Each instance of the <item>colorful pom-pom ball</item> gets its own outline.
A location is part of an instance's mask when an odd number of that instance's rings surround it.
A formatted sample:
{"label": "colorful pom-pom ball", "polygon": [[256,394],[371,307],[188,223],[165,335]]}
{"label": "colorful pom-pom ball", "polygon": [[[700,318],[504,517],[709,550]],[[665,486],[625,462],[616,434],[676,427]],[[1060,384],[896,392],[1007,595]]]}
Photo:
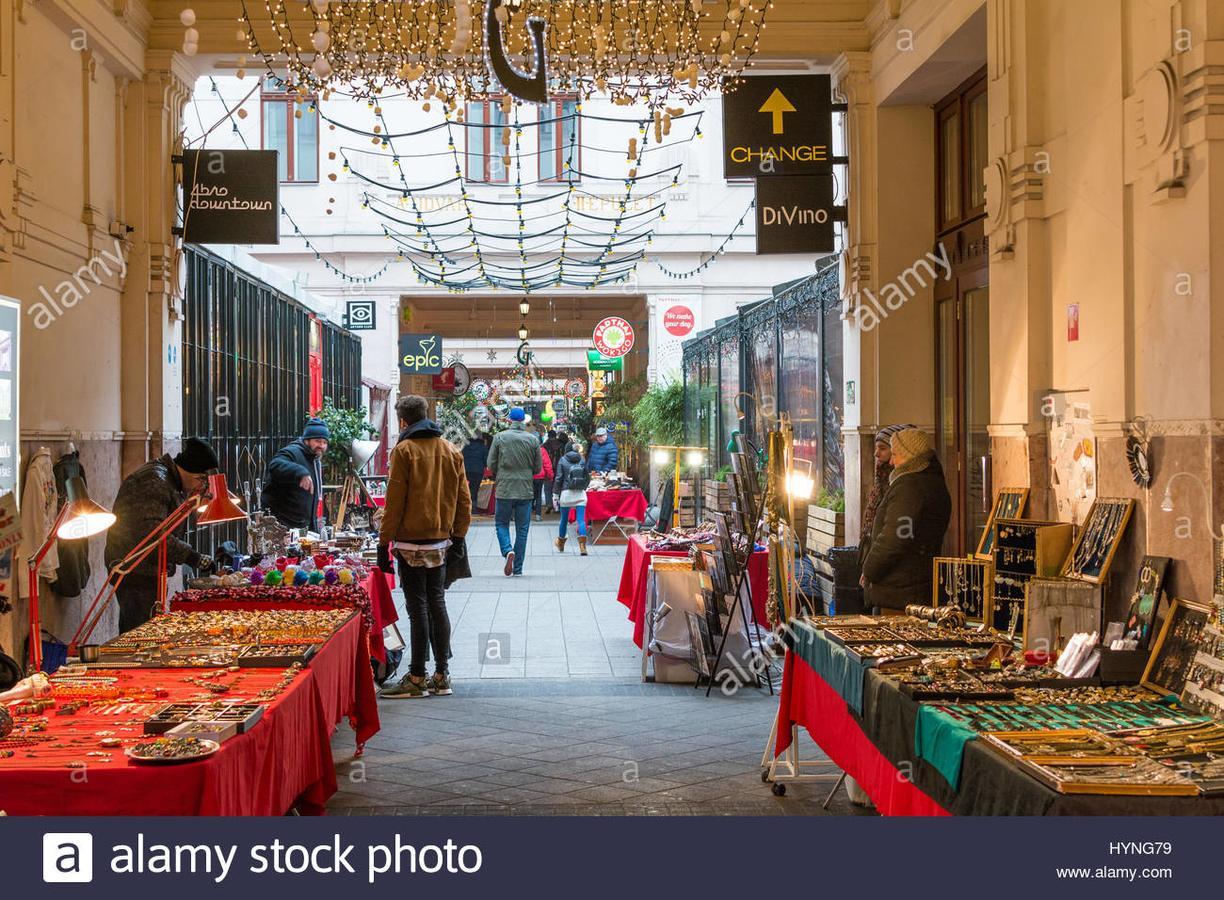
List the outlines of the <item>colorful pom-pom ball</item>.
{"label": "colorful pom-pom ball", "polygon": [[329,566],[324,571],[324,580],[327,585],[335,585],[339,579],[339,574],[335,568]]}
{"label": "colorful pom-pom ball", "polygon": [[354,576],[352,570],[348,568],[339,570],[338,575],[339,581],[341,584],[348,585],[354,583]]}
{"label": "colorful pom-pom ball", "polygon": [[324,583],[324,573],[316,569],[308,574],[310,585],[316,585]]}
{"label": "colorful pom-pom ball", "polygon": [[274,569],[266,574],[264,581],[265,585],[270,586],[277,586],[281,584],[283,580],[283,573],[276,569]]}
{"label": "colorful pom-pom ball", "polygon": [[293,564],[290,564],[285,567],[283,571],[285,583],[292,583],[294,579],[297,570],[297,566]]}
{"label": "colorful pom-pom ball", "polygon": [[293,578],[294,585],[301,586],[308,584],[308,583],[312,574],[300,568],[295,571]]}
{"label": "colorful pom-pom ball", "polygon": [[258,569],[253,569],[249,576],[251,584],[256,585],[263,584],[265,576],[263,572]]}

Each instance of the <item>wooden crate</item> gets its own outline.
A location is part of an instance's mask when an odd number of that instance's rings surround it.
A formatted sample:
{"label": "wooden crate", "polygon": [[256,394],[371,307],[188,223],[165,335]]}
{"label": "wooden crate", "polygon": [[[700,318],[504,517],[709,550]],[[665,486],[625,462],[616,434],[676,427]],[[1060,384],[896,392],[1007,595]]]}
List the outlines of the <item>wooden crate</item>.
{"label": "wooden crate", "polygon": [[728,482],[721,482],[710,479],[705,479],[703,485],[703,507],[710,511],[729,512],[734,495],[731,486]]}
{"label": "wooden crate", "polygon": [[806,545],[807,550],[822,554],[835,547],[845,546],[845,536],[844,513],[817,506],[809,506],[808,511]]}

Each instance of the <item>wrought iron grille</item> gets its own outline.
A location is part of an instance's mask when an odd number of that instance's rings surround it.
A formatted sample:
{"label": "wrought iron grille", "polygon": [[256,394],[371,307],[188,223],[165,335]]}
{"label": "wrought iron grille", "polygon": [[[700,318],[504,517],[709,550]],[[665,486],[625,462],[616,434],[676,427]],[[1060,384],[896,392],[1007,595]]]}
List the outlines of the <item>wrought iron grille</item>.
{"label": "wrought iron grille", "polygon": [[[278,449],[298,436],[308,413],[310,309],[206,250],[190,247],[186,250],[187,276],[183,338],[183,380],[184,434],[209,440],[217,452],[232,491],[241,494],[248,486],[253,499],[267,461]],[[360,405],[361,345],[359,337],[324,320],[322,350],[324,396],[341,405]],[[192,541],[202,549],[233,539],[241,550],[245,545],[239,525],[224,525],[203,529]]]}

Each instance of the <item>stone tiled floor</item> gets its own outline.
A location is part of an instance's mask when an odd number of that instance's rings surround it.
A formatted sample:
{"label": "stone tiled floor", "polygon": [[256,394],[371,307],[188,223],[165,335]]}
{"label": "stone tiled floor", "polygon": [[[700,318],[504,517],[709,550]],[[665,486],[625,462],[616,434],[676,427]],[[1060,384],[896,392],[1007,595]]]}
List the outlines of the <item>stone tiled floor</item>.
{"label": "stone tiled floor", "polygon": [[[777,799],[760,780],[759,760],[778,701],[762,691],[744,690],[731,697],[710,696],[689,686],[641,683],[641,660],[624,607],[615,598],[625,547],[592,545],[588,558],[581,558],[572,539],[564,556],[552,548],[556,519],[534,524],[523,577],[505,578],[492,524],[479,523],[469,536],[474,578],[457,583],[447,597],[453,628],[453,696],[379,702],[383,727],[360,760],[352,760],[352,735],[342,728],[333,743],[340,789],[328,804],[333,814],[446,815],[815,815],[839,773],[829,762],[822,781],[790,785],[786,797]],[[839,790],[828,813],[857,813]],[[819,758],[819,750],[804,736],[804,755]]]}

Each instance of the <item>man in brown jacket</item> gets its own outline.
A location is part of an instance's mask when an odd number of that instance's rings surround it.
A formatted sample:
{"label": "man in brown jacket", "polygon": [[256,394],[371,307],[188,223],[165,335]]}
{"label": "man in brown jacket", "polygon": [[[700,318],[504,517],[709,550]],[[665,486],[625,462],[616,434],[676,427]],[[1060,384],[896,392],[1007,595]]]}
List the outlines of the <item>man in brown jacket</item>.
{"label": "man in brown jacket", "polygon": [[[391,556],[396,555],[410,623],[410,670],[396,685],[383,689],[380,696],[398,699],[452,694],[448,663],[450,655],[450,625],[444,591],[446,551],[454,540],[465,538],[471,520],[471,500],[461,453],[443,438],[441,429],[427,417],[427,401],[419,395],[405,395],[395,404],[401,427],[399,441],[391,455],[385,506],[378,546],[379,567],[391,573]],[[435,674],[426,680],[425,657],[427,639],[435,662]]]}

